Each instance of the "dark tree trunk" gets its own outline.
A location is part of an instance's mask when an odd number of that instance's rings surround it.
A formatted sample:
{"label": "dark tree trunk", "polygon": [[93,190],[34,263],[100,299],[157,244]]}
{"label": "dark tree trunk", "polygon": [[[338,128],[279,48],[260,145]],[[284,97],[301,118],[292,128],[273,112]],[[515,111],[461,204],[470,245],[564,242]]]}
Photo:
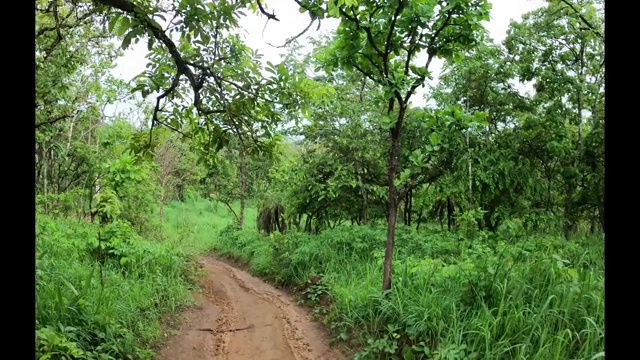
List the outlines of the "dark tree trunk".
{"label": "dark tree trunk", "polygon": [[[399,112],[397,121],[391,133],[391,145],[389,162],[388,167],[388,196],[389,208],[387,232],[387,239],[384,262],[383,273],[383,291],[390,290],[392,283],[391,275],[392,269],[392,260],[395,236],[395,231],[397,212],[397,193],[395,185],[395,181],[398,163],[399,144],[401,129],[406,109],[405,104],[399,102]],[[389,108],[389,114],[392,110],[393,102],[391,100]]]}
{"label": "dark tree trunk", "polygon": [[361,222],[359,219],[358,224],[359,226],[362,221],[362,224],[366,224],[368,219],[368,195],[362,179],[362,175],[358,173],[358,179],[361,191],[361,193],[363,201],[363,206],[360,217],[361,217]]}
{"label": "dark tree trunk", "polygon": [[317,216],[316,217],[316,222],[314,232],[314,234],[318,235],[324,222],[323,216],[321,215]]}
{"label": "dark tree trunk", "polygon": [[368,223],[368,217],[369,219],[368,213],[369,215],[368,202],[368,195],[366,191],[365,190],[364,199],[364,212],[362,218],[362,224],[365,225]]}
{"label": "dark tree trunk", "polygon": [[405,193],[404,206],[403,219],[404,225],[411,226],[412,201],[412,190],[410,189]]}
{"label": "dark tree trunk", "polygon": [[184,201],[184,185],[181,183],[180,183],[176,185],[177,198],[182,202]]}
{"label": "dark tree trunk", "polygon": [[[401,200],[399,198],[398,205],[399,209],[401,207],[402,209],[401,213],[402,215],[402,222],[405,226],[407,224],[406,213],[407,213],[406,206],[407,208],[406,200],[406,196],[405,194],[405,198]],[[404,206],[401,206],[402,204]]]}
{"label": "dark tree trunk", "polygon": [[418,216],[417,221],[416,227],[416,231],[418,231],[422,221],[423,215],[423,209],[421,209]]}
{"label": "dark tree trunk", "polygon": [[275,222],[274,231],[276,226],[278,228],[277,229],[280,233],[284,233],[286,230],[286,224],[284,216],[284,207],[279,204],[275,206],[274,211],[274,220]]}
{"label": "dark tree trunk", "polygon": [[309,215],[308,214],[305,220],[305,226],[304,231],[308,233],[311,233],[312,229],[311,227],[312,223],[312,217]]}

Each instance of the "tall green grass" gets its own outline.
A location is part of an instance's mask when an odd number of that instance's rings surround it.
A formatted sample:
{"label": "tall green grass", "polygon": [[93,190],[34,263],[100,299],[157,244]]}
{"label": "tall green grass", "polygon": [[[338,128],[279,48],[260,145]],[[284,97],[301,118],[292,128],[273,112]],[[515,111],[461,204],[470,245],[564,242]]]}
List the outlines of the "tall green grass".
{"label": "tall green grass", "polygon": [[[216,238],[221,230],[236,222],[229,209],[223,204],[207,200],[197,196],[191,196],[183,202],[172,202],[166,206],[164,212],[166,221],[162,225],[163,232],[168,242],[190,254],[197,254],[210,250],[213,246]],[[257,212],[249,201],[245,214],[245,229],[255,229]],[[239,201],[231,205],[235,212],[239,214]]]}
{"label": "tall green grass", "polygon": [[143,239],[128,225],[121,223],[111,224],[100,230],[100,243],[98,239],[99,226],[76,220],[66,220],[37,214],[36,229],[36,334],[37,340],[36,357],[42,359],[149,359],[153,357],[152,348],[165,338],[162,319],[164,315],[174,313],[192,300],[189,294],[190,276],[186,253],[162,243]]}
{"label": "tall green grass", "polygon": [[[604,357],[604,278],[602,238],[583,238],[568,242],[559,237],[501,232],[497,234],[478,233],[472,237],[435,229],[420,232],[402,227],[398,227],[393,274],[393,289],[384,297],[381,293],[381,273],[385,239],[384,228],[342,226],[315,236],[299,233],[278,234],[266,237],[251,229],[237,231],[230,226],[208,241],[217,252],[246,263],[254,273],[282,285],[299,289],[325,323],[330,326],[336,339],[352,347],[358,359],[593,359]],[[185,205],[182,211],[193,212],[193,206]]]}

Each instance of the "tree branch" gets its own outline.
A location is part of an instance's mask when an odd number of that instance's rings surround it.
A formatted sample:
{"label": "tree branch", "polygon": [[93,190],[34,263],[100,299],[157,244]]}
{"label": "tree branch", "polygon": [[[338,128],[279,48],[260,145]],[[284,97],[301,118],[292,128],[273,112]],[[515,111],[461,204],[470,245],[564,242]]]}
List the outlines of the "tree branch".
{"label": "tree branch", "polygon": [[231,206],[228,201],[220,199],[216,199],[219,201],[225,205],[226,205],[229,210],[231,211],[234,216],[236,220],[236,222],[239,222],[239,217],[235,211]]}
{"label": "tree branch", "polygon": [[270,14],[266,12],[260,0],[256,0],[258,6],[261,13],[265,15],[268,19],[277,21],[281,21],[276,17],[275,13]]}
{"label": "tree branch", "polygon": [[385,53],[387,57],[390,53],[391,49],[391,43],[393,31],[395,30],[395,25],[397,20],[401,13],[404,8],[404,2],[403,0],[399,0],[398,5],[395,12],[390,25],[388,33],[386,38],[385,49]]}
{"label": "tree branch", "polygon": [[429,43],[428,50],[429,53],[435,53],[435,49],[433,49],[434,44],[435,46],[435,41],[443,30],[447,27],[451,18],[452,14],[452,11],[453,10],[449,11],[445,20],[443,23],[432,35]]}
{"label": "tree branch", "polygon": [[365,57],[380,74],[382,76],[384,76],[384,70],[379,67],[379,64],[376,64],[374,60],[368,55],[362,52],[358,52],[355,54],[363,55],[361,56]]}
{"label": "tree branch", "polygon": [[[211,111],[203,108],[201,101],[199,82],[195,79],[197,78],[182,56],[173,40],[166,34],[158,23],[147,16],[142,8],[129,0],[94,0],[97,2],[106,6],[118,9],[137,19],[146,29],[150,31],[157,40],[163,43],[168,50],[177,68],[177,73],[171,86],[161,95],[157,99],[157,103],[163,98],[167,96],[177,88],[180,77],[184,75],[187,79],[194,93],[193,103],[196,109],[200,114],[205,115],[212,113]],[[158,104],[154,111],[154,118],[157,118]]]}
{"label": "tree branch", "polygon": [[381,84],[381,82],[375,79],[371,73],[367,72],[359,66],[358,65],[354,63],[353,66],[360,72],[365,76],[374,82],[379,84],[383,85],[385,84]]}
{"label": "tree branch", "polygon": [[579,10],[574,7],[574,5],[567,0],[559,0],[563,3],[570,7],[574,12],[586,26],[594,32],[600,39],[604,40],[604,37],[600,31],[595,28],[580,12]]}
{"label": "tree branch", "polygon": [[407,58],[405,64],[405,73],[404,71],[405,76],[408,76],[410,67],[411,60],[417,48],[418,40],[421,36],[417,36],[417,26],[413,26],[410,31],[411,37],[407,51]]}
{"label": "tree branch", "polygon": [[[283,48],[289,45],[296,40],[306,33],[310,28],[311,28],[312,24],[317,20],[312,17],[311,21],[310,22],[304,30],[303,30],[298,34],[286,40],[285,41],[283,45],[277,46],[267,43],[269,45],[276,48]],[[266,29],[266,24],[265,27]]]}
{"label": "tree branch", "polygon": [[[384,57],[384,53],[380,49],[375,42],[370,27],[361,25],[361,24],[357,16],[357,14],[353,13],[353,16],[348,15],[342,8],[339,8],[340,14],[355,24],[357,28],[361,28],[365,31],[368,40],[371,45],[379,56]],[[352,12],[354,11],[352,7]]]}
{"label": "tree branch", "polygon": [[55,118],[42,122],[36,124],[35,127],[37,129],[42,126],[46,125],[50,125],[58,122],[72,117],[74,115],[62,115]]}

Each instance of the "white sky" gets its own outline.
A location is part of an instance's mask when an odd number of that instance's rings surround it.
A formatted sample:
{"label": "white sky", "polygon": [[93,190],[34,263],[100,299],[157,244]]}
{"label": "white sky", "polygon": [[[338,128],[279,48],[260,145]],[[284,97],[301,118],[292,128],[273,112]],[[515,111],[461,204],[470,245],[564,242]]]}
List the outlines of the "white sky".
{"label": "white sky", "polygon": [[[250,14],[240,20],[240,26],[245,32],[245,38],[246,44],[261,53],[265,62],[279,63],[286,50],[273,47],[267,43],[277,46],[282,45],[287,39],[300,33],[309,23],[309,15],[300,13],[296,4],[291,0],[273,0],[268,2],[271,6],[268,12],[274,11],[280,22],[270,21],[265,29],[266,18],[261,15]],[[545,0],[490,0],[493,6],[491,13],[491,20],[486,26],[491,37],[499,43],[504,40],[508,26],[511,20],[519,21],[524,13],[534,10],[544,4]],[[145,70],[147,49],[145,40],[137,44],[133,44],[116,63],[116,68],[111,71],[116,76],[128,81]],[[304,44],[304,38],[309,36],[316,37],[320,34],[336,30],[339,21],[335,19],[324,19],[322,23],[320,30],[316,32],[317,22],[309,30],[299,41]],[[434,81],[429,85],[434,85],[441,70],[443,61],[435,58],[429,69],[434,76]],[[420,106],[425,104],[425,88],[419,88],[412,99],[413,105]],[[121,109],[123,104],[115,104],[107,111],[112,114],[116,106]]]}

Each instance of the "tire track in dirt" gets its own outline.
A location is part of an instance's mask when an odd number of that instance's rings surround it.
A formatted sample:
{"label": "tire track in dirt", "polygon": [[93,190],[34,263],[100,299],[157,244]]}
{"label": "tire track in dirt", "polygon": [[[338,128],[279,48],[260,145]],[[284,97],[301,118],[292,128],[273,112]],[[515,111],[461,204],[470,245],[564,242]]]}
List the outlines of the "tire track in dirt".
{"label": "tire track in dirt", "polygon": [[326,331],[318,324],[311,321],[307,311],[299,306],[285,293],[239,269],[212,257],[201,257],[200,262],[207,274],[205,279],[201,281],[204,296],[195,295],[197,306],[185,312],[178,333],[171,337],[159,354],[161,360],[207,360],[214,359],[237,360],[261,359],[270,360],[339,360],[347,358],[337,350],[329,347]]}

